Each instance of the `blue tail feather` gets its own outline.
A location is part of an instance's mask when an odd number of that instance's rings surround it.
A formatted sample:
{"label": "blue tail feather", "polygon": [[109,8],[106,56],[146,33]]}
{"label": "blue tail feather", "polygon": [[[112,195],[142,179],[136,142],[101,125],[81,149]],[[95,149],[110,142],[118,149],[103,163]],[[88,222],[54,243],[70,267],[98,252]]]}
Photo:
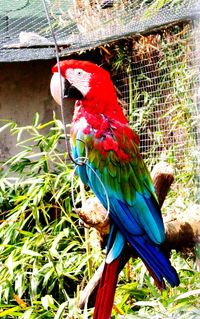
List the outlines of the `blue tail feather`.
{"label": "blue tail feather", "polygon": [[179,279],[175,269],[172,266],[169,260],[161,250],[159,246],[152,242],[145,234],[141,235],[135,236],[127,232],[123,225],[118,220],[117,216],[112,216],[113,221],[118,227],[126,239],[133,247],[138,253],[141,258],[147,265],[152,271],[155,275],[160,283],[163,281],[163,277],[169,282],[172,287],[179,285]]}
{"label": "blue tail feather", "polygon": [[140,256],[150,268],[156,276],[160,282],[161,281],[163,277],[167,280],[172,287],[177,286],[179,283],[179,279],[176,271],[172,266],[169,260],[161,250],[159,246],[154,246],[150,243],[146,241],[144,242],[146,243],[140,243],[141,237],[138,237],[133,239],[129,238],[128,240],[133,246]]}

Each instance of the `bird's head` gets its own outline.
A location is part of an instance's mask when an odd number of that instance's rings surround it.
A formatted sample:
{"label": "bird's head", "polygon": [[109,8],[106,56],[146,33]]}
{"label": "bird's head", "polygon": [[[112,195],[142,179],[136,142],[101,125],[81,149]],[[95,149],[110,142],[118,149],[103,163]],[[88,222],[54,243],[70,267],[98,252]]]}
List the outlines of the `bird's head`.
{"label": "bird's head", "polygon": [[60,91],[60,81],[57,63],[52,69],[53,74],[50,87],[51,89],[51,93],[56,102],[60,105],[60,94],[62,93],[63,98],[66,99],[81,100],[86,98],[88,99],[101,93],[102,95],[108,92],[109,88],[113,91],[114,89],[108,72],[102,68],[93,63],[86,61],[70,60],[60,61],[60,66],[62,86],[63,92]]}
{"label": "bird's head", "polygon": [[[61,106],[61,94],[64,99],[77,100],[79,101],[78,106],[82,105],[88,113],[100,113],[118,120],[126,124],[127,121],[121,108],[118,103],[116,92],[113,84],[111,80],[109,72],[93,63],[92,62],[75,60],[66,60],[60,62],[60,66],[61,80],[60,78],[57,63],[52,69],[53,74],[50,87],[52,96],[57,103]],[[61,93],[60,84],[62,80],[62,91]]]}

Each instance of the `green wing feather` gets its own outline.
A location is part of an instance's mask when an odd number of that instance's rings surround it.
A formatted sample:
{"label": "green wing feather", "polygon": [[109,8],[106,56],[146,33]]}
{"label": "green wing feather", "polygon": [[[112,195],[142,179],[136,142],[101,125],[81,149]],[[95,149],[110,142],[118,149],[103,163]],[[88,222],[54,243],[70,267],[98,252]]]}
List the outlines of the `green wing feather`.
{"label": "green wing feather", "polygon": [[[111,148],[107,143],[104,149],[106,135],[97,138],[95,132],[88,134],[84,134],[83,130],[79,130],[77,138],[85,142],[76,141],[74,147],[78,156],[85,156],[85,144],[88,152],[88,162],[86,167],[79,168],[79,174],[83,180],[85,182],[92,188],[96,195],[102,199],[103,195],[103,190],[93,172],[88,167],[91,166],[101,179],[104,186],[108,194],[109,199],[113,202],[117,200],[128,206],[132,219],[146,231],[149,236],[153,241],[158,243],[163,241],[165,237],[163,223],[151,178],[146,166],[140,155],[137,143],[133,139],[116,133],[112,129],[112,135],[109,131],[109,139],[112,138]],[[116,208],[114,214],[118,215],[122,213],[121,210]],[[113,150],[113,142],[120,146],[120,148]],[[150,205],[153,199],[154,204]],[[105,207],[106,206],[106,202],[104,198]],[[120,158],[120,154],[122,154],[122,158]],[[132,231],[134,234],[134,226]]]}

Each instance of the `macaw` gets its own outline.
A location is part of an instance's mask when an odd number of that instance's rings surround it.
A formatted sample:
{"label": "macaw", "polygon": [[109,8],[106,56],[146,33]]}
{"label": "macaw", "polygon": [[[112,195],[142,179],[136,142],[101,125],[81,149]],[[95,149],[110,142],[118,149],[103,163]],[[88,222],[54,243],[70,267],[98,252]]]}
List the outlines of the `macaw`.
{"label": "macaw", "polygon": [[[107,246],[106,260],[95,303],[94,319],[109,319],[111,315],[118,274],[121,264],[121,258],[125,244],[129,243],[141,258],[160,289],[165,287],[164,277],[172,287],[179,285],[179,279],[176,271],[172,266],[168,258],[162,250],[161,245],[165,239],[165,231],[160,209],[151,178],[147,168],[139,152],[139,137],[129,126],[123,111],[118,102],[116,92],[108,71],[91,62],[75,60],[60,61],[61,87],[57,63],[52,69],[53,75],[51,81],[51,93],[55,100],[60,104],[62,94],[64,99],[70,99],[75,100],[75,108],[71,128],[72,152],[74,159],[85,158],[87,149],[87,162],[78,167],[77,171],[83,183],[89,186],[106,209],[109,201],[109,214],[111,221],[111,226]],[[107,197],[99,180],[101,180],[105,188]]]}

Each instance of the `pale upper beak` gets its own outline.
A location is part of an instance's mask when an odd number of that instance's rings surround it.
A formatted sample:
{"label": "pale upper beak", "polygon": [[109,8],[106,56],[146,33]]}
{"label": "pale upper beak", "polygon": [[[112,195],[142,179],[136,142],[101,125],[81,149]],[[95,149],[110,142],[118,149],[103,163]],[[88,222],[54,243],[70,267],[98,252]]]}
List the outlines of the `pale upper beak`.
{"label": "pale upper beak", "polygon": [[[61,80],[59,73],[54,73],[51,79],[50,85],[50,89],[51,93],[52,96],[58,105],[61,105],[62,103],[62,98],[61,98],[63,93],[64,85],[64,78],[61,74]],[[61,89],[61,82],[62,84],[62,92]]]}
{"label": "pale upper beak", "polygon": [[[56,102],[60,105],[62,104],[61,99],[62,96],[65,99],[79,100],[83,98],[83,96],[82,92],[78,89],[66,79],[61,75],[61,80],[59,74],[60,73],[54,73],[51,79],[50,86],[50,90],[53,97]],[[61,88],[61,84],[62,86],[62,91]]]}

